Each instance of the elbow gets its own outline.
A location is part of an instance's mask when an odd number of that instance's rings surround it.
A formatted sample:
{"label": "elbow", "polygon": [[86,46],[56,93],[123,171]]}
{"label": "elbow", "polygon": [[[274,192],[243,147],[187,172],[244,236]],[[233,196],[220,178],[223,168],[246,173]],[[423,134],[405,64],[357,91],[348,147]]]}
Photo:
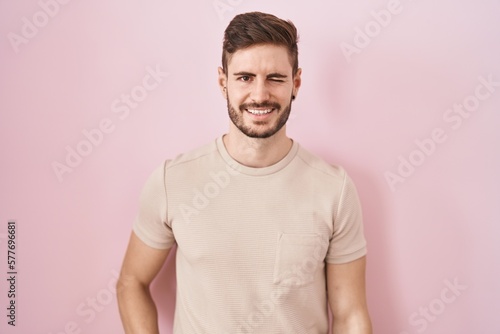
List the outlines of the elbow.
{"label": "elbow", "polygon": [[365,308],[364,310],[358,310],[354,311],[344,314],[333,314],[333,334],[341,333],[358,334],[372,334],[372,324],[368,312]]}
{"label": "elbow", "polygon": [[149,284],[142,283],[134,276],[121,273],[116,283],[116,293],[118,305],[119,304],[123,303],[126,298],[127,300],[127,295],[139,293],[149,293]]}

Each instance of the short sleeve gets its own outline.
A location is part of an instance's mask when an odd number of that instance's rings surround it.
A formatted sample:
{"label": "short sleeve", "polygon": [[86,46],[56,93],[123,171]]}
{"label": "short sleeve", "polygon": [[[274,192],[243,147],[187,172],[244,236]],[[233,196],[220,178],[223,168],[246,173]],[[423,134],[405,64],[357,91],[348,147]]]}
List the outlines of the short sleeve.
{"label": "short sleeve", "polygon": [[167,224],[167,198],[165,186],[165,168],[168,161],[155,170],[151,174],[143,187],[140,197],[139,204],[139,209],[133,226],[133,230],[138,237],[146,244],[151,247],[159,249],[167,249],[173,246],[175,242],[174,236],[171,228]]}
{"label": "short sleeve", "polygon": [[364,236],[362,212],[361,206],[356,189],[354,184],[347,174],[344,174],[344,180],[336,212],[334,216],[333,228],[333,232],[326,258],[326,263],[338,264],[350,262],[355,260],[367,254],[366,245],[366,241]]}

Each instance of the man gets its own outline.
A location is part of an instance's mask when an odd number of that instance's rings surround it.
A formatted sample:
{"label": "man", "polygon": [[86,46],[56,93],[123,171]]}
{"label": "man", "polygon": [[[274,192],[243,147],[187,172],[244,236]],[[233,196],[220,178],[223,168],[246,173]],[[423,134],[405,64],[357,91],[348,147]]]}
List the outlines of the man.
{"label": "man", "polygon": [[341,167],[330,165],[303,149],[286,135],[286,122],[301,84],[301,70],[298,66],[297,31],[293,24],[268,14],[254,12],[235,16],[225,31],[222,62],[218,79],[222,95],[227,101],[230,123],[229,132],[208,145],[168,161],[152,173],[142,192],[139,211],[124,261],[118,286],[118,298],[121,317],[126,333],[158,333],[157,312],[148,287],[160,269],[173,245],[177,244],[176,263],[177,289],[174,328],[176,334],[299,333],[328,334],[328,303],[333,313],[333,334],[370,334],[371,328],[365,297],[365,261],[366,249],[359,203],[354,185]]}

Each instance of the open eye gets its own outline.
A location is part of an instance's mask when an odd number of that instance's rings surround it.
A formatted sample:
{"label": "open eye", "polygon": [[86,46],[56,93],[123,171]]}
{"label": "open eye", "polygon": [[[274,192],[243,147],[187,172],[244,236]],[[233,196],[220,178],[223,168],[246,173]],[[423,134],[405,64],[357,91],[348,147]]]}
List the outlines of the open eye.
{"label": "open eye", "polygon": [[237,79],[244,82],[247,82],[251,80],[251,77],[246,75],[242,76]]}

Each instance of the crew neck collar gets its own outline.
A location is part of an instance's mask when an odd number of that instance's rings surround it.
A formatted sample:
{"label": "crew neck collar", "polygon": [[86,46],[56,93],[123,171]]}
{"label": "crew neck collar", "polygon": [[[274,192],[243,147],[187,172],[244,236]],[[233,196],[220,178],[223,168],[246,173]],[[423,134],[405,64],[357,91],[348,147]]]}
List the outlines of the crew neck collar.
{"label": "crew neck collar", "polygon": [[265,167],[249,167],[242,164],[233,159],[228,152],[223,142],[223,136],[221,136],[216,139],[216,144],[218,151],[223,159],[231,168],[240,173],[253,176],[260,176],[269,175],[277,172],[281,170],[287,166],[293,159],[296,155],[299,147],[298,143],[292,140],[292,146],[286,156],[276,163],[272,165]]}

